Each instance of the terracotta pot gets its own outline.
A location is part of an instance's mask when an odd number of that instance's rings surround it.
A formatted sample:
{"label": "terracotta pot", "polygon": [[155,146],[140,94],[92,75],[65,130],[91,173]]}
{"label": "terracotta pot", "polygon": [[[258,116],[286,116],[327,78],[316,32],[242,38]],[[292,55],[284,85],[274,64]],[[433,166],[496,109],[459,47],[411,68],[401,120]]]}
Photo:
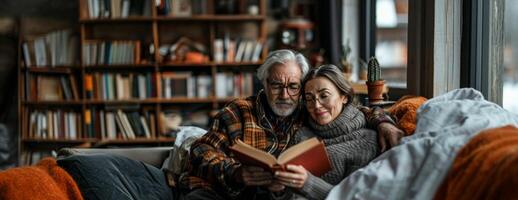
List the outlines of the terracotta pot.
{"label": "terracotta pot", "polygon": [[379,81],[370,82],[366,82],[367,88],[368,89],[369,103],[375,103],[380,102],[384,100],[383,95],[383,90],[385,82],[384,80],[377,80]]}

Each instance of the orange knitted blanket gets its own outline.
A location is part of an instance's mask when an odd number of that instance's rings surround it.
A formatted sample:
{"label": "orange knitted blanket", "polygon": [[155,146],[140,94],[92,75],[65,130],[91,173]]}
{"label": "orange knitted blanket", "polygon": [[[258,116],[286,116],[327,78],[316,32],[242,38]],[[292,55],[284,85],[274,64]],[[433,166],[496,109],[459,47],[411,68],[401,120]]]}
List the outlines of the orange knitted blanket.
{"label": "orange knitted blanket", "polygon": [[412,96],[408,95],[401,98],[393,105],[386,111],[392,116],[397,118],[397,123],[398,127],[402,129],[405,133],[405,137],[413,134],[415,130],[416,126],[416,111],[427,99],[423,97],[419,96]]}
{"label": "orange knitted blanket", "polygon": [[509,199],[518,199],[518,128],[511,126],[500,127],[502,128],[489,129],[482,132],[470,140],[460,151],[455,160],[449,173],[443,182],[436,194],[435,199]]}
{"label": "orange knitted blanket", "polygon": [[83,200],[79,188],[74,180],[65,170],[58,166],[54,158],[49,157],[43,159],[34,166],[14,168],[1,172],[0,173],[0,199],[19,200],[33,199],[48,200],[59,200],[74,199]]}

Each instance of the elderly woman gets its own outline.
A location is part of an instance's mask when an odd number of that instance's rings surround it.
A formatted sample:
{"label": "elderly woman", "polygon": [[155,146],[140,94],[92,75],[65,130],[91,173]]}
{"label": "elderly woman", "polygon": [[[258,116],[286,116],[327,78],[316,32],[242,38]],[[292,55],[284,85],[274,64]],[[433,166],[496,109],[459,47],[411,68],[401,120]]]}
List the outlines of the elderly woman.
{"label": "elderly woman", "polygon": [[285,186],[293,188],[305,197],[311,199],[324,199],[327,195],[333,186],[337,184],[351,173],[356,170],[366,165],[377,156],[380,151],[377,141],[377,133],[373,130],[367,129],[364,115],[355,105],[351,104],[353,91],[351,87],[345,80],[341,71],[335,65],[324,65],[311,70],[303,81],[303,97],[305,101],[305,106],[310,117],[306,121],[306,126],[298,133],[294,139],[295,143],[313,137],[317,137],[322,140],[326,147],[332,166],[332,170],[320,177],[316,177],[301,166],[289,165],[287,167],[288,171],[282,172],[278,172],[274,175],[278,181]]}

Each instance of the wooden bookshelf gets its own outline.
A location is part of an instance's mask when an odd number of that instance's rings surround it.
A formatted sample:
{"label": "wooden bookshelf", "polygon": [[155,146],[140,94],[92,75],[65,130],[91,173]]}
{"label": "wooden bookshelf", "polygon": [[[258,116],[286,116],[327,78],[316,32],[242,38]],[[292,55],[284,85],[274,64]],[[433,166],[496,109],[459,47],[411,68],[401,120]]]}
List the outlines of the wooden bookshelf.
{"label": "wooden bookshelf", "polygon": [[[67,26],[48,26],[31,34],[29,29],[20,31],[19,54],[19,103],[20,157],[22,165],[31,163],[22,160],[32,160],[33,151],[44,149],[48,151],[70,146],[95,147],[144,145],[172,145],[174,138],[165,137],[161,132],[163,126],[162,117],[177,114],[188,114],[184,121],[192,121],[191,117],[202,116],[211,117],[224,103],[253,94],[257,88],[253,84],[257,82],[252,75],[267,55],[266,0],[236,0],[236,8],[231,13],[221,13],[214,0],[202,0],[203,8],[196,8],[191,4],[191,13],[185,16],[185,11],[165,10],[153,0],[143,0],[144,4],[134,8],[130,5],[128,11],[121,10],[119,14],[114,14],[116,10],[100,8],[96,11],[90,10],[93,2],[101,2],[113,0],[79,0],[79,18]],[[50,34],[65,28],[70,31],[70,38],[76,38],[75,59],[67,63],[37,64],[33,57],[33,45],[38,38],[46,37],[51,38]],[[57,97],[42,94],[32,95],[39,91],[40,76],[51,77],[56,85],[61,85]],[[109,115],[116,119],[119,115],[119,109],[129,122],[114,123],[116,133],[110,135],[107,123]],[[45,118],[47,124],[77,119],[77,125],[59,125],[51,130],[47,126],[44,132],[40,130],[43,122],[37,121]],[[147,124],[146,134],[141,135],[134,126],[137,120]],[[175,93],[184,89],[174,87],[185,83],[189,84],[186,90],[188,94]],[[248,6],[257,6],[258,13],[248,13]],[[127,128],[135,129],[131,137],[123,133]],[[70,97],[74,82],[78,97]],[[183,0],[169,0],[164,2],[192,2]],[[24,50],[30,53],[28,64]],[[172,46],[177,45],[178,51],[171,51]],[[227,91],[229,87],[240,92]],[[242,54],[238,55],[238,48],[242,48]],[[73,128],[76,135],[69,135]],[[120,14],[126,17],[112,17]],[[53,59],[60,57],[50,54]],[[227,79],[221,84],[222,77]],[[69,85],[62,81],[70,81]],[[55,50],[59,48],[46,47]]]}

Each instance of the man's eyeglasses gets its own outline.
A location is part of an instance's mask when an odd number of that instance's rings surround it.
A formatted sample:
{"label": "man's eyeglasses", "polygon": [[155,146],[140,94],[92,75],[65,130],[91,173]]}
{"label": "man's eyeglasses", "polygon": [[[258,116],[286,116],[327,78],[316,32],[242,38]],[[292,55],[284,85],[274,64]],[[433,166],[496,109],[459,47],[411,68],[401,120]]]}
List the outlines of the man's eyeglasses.
{"label": "man's eyeglasses", "polygon": [[278,95],[282,93],[286,87],[288,93],[290,96],[294,96],[299,95],[301,89],[301,85],[298,83],[289,83],[285,84],[278,81],[274,81],[268,80],[269,88],[273,95]]}
{"label": "man's eyeglasses", "polygon": [[317,97],[314,95],[310,94],[306,94],[304,97],[304,98],[306,105],[310,106],[314,106],[317,100],[321,105],[327,105],[331,103],[332,95],[330,94],[320,94],[319,97]]}

